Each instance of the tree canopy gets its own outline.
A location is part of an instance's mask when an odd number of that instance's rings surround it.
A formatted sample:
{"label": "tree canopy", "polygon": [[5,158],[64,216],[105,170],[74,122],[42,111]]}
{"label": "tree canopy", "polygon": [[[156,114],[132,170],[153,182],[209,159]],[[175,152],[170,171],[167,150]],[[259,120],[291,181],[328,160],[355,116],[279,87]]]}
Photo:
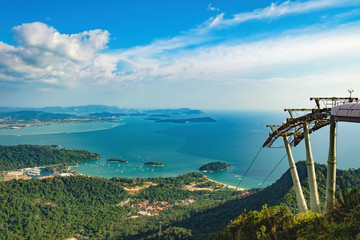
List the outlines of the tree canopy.
{"label": "tree canopy", "polygon": [[59,148],[55,145],[48,146],[30,145],[26,145],[8,146],[0,145],[0,170],[10,170],[26,168],[31,167],[51,165],[58,164],[67,164],[85,161],[94,160],[100,157],[100,155],[96,153],[92,153],[84,150],[74,150]]}

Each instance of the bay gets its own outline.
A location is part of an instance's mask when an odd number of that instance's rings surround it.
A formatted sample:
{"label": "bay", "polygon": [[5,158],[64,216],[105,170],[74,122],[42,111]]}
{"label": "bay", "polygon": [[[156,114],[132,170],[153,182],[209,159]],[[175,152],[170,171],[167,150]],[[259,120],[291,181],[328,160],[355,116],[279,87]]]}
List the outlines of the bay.
{"label": "bay", "polygon": [[[0,145],[33,144],[44,145],[55,144],[70,149],[82,149],[98,153],[102,156],[98,160],[79,163],[79,167],[72,168],[82,174],[110,178],[115,176],[128,177],[167,177],[197,171],[203,164],[214,161],[224,161],[232,165],[229,169],[221,172],[205,173],[210,179],[231,185],[237,186],[255,156],[259,152],[258,156],[240,186],[247,188],[259,186],[275,166],[286,154],[281,141],[277,141],[274,145],[280,148],[261,148],[270,131],[265,124],[279,124],[286,118],[286,114],[275,112],[234,112],[210,111],[203,114],[217,120],[216,122],[196,123],[157,123],[145,120],[143,116],[126,117],[119,121],[110,123],[64,124],[34,127],[27,130],[26,134],[17,132],[13,128],[5,132],[0,131]],[[357,143],[360,139],[360,124],[338,123],[338,166],[343,169],[350,168],[358,168],[360,164],[357,158],[360,152]],[[315,161],[319,163],[326,163],[328,148],[328,127],[313,133],[311,137]],[[263,186],[270,184],[280,177],[288,168],[287,158],[285,157]],[[296,161],[305,159],[305,152],[303,142],[293,150]],[[155,161],[164,163],[165,167],[153,167],[141,164],[145,161]],[[129,164],[109,162],[105,160],[112,157],[127,159]]]}

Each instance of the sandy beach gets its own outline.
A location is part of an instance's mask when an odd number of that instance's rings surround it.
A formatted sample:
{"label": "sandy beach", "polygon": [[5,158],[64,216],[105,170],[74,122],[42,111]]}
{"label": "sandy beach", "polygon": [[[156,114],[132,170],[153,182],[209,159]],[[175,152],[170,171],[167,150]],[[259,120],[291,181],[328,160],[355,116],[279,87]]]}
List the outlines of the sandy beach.
{"label": "sandy beach", "polygon": [[226,186],[231,189],[234,189],[238,191],[243,191],[248,189],[245,188],[240,188],[232,185],[221,183],[223,182],[219,182],[211,179],[204,175],[205,178],[210,181]]}

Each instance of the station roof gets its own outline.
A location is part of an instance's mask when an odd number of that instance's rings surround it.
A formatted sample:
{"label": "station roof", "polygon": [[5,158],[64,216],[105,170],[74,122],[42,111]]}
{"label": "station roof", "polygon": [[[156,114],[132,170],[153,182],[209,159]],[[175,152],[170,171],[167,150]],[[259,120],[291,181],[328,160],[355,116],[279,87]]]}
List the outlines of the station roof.
{"label": "station roof", "polygon": [[351,122],[355,122],[360,123],[360,103],[346,103],[348,104],[344,104],[336,106],[331,109],[331,116],[335,118],[336,121]]}

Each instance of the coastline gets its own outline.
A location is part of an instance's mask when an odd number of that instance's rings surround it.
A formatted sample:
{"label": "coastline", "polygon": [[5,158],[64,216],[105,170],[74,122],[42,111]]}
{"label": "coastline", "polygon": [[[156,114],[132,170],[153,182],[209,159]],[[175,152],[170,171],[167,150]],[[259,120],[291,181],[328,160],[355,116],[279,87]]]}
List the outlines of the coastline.
{"label": "coastline", "polygon": [[227,188],[233,189],[239,191],[244,191],[249,189],[246,188],[242,188],[227,184],[217,181],[211,179],[207,176],[203,174],[206,179],[212,182],[220,184],[229,187]]}
{"label": "coastline", "polygon": [[[17,129],[0,129],[0,136],[5,136],[3,137],[12,136],[26,136],[43,135],[62,134],[66,133],[68,134],[75,133],[90,132],[106,130],[114,128],[119,126],[126,125],[126,123],[117,123],[109,127],[104,127],[92,129],[76,130],[67,130],[48,132],[43,133],[43,132],[28,133],[18,132],[13,133],[9,134],[2,134],[3,131],[21,131],[25,129],[41,127],[48,126],[62,125],[81,124],[91,124],[89,123],[62,123],[58,124],[53,124],[41,125],[31,126],[27,128]],[[98,123],[110,123],[108,122],[95,122],[95,124]]]}
{"label": "coastline", "polygon": [[[220,184],[224,186],[224,187],[228,187],[229,189],[233,189],[237,191],[244,191],[249,189],[247,188],[243,188],[237,187],[233,185],[231,185],[217,181],[211,179],[207,176],[203,174],[204,177],[208,180],[212,182]],[[77,171],[70,168],[75,166],[69,166],[69,168],[73,171],[74,171],[78,174],[84,176],[93,177],[95,176],[80,173]]]}

